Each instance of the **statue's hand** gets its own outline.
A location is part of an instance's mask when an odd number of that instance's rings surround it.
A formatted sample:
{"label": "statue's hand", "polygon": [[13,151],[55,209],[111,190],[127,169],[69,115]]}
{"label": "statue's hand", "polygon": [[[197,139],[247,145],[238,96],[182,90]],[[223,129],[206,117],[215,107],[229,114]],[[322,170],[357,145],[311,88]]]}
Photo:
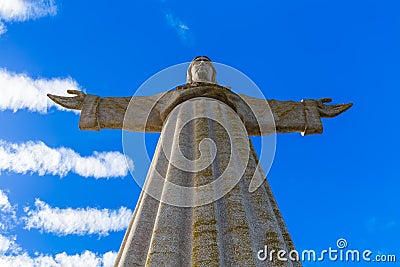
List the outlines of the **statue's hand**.
{"label": "statue's hand", "polygon": [[328,103],[332,101],[332,99],[330,98],[323,98],[318,100],[317,101],[317,108],[322,118],[329,118],[334,117],[344,112],[350,108],[353,104],[354,103],[340,104],[327,105],[323,103]]}
{"label": "statue's hand", "polygon": [[77,90],[67,90],[67,93],[72,94],[77,96],[72,97],[56,96],[58,95],[47,94],[47,95],[51,100],[60,105],[66,108],[70,109],[81,110],[83,106],[84,99],[86,95],[84,92]]}

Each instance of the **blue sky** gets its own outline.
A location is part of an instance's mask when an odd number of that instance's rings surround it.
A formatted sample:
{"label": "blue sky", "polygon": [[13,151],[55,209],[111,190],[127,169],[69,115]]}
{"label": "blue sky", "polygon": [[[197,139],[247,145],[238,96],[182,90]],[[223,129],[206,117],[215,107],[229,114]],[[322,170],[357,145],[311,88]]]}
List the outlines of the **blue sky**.
{"label": "blue sky", "polygon": [[[268,178],[287,225],[297,248],[321,250],[334,247],[338,238],[345,238],[352,249],[369,249],[378,254],[396,254],[400,261],[400,233],[398,156],[399,142],[396,134],[399,129],[398,106],[400,83],[400,22],[398,1],[252,1],[248,2],[218,1],[185,2],[168,0],[126,1],[36,1],[6,0],[0,8],[0,262],[17,261],[45,266],[45,261],[63,266],[69,263],[108,266],[118,250],[128,221],[141,191],[123,165],[121,130],[83,131],[78,130],[79,115],[54,107],[45,97],[46,92],[62,93],[71,88],[102,96],[130,96],[151,76],[167,67],[189,61],[198,55],[207,55],[214,61],[229,65],[243,72],[255,82],[268,99],[289,100],[330,97],[337,103],[354,102],[354,106],[344,114],[336,118],[324,120],[324,134],[303,137],[299,134],[278,135],[275,159]],[[322,263],[305,263],[305,266],[344,266],[344,263]],[[394,266],[394,263],[371,263],[366,265]],[[156,136],[146,146],[154,148]],[[81,218],[90,218],[90,222],[83,226]],[[350,266],[362,266],[367,263],[348,264]],[[159,88],[160,92],[171,88]],[[67,223],[57,223],[65,219]]]}

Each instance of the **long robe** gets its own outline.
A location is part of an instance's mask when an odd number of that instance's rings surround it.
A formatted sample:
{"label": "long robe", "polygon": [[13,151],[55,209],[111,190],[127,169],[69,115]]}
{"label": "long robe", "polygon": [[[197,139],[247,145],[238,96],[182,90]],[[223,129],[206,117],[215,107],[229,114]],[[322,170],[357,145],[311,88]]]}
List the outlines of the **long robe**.
{"label": "long robe", "polygon": [[[240,131],[247,131],[247,135],[260,135],[277,133],[298,132],[305,134],[322,133],[322,125],[315,100],[308,100],[300,102],[288,101],[265,100],[232,93],[229,89],[216,85],[200,84],[180,87],[162,94],[135,98],[135,111],[124,121],[132,97],[110,97],[102,98],[92,95],[86,95],[79,124],[81,129],[96,130],[103,128],[124,129],[134,131],[161,132],[160,140],[166,137],[172,139],[171,132],[166,133],[165,128],[179,129],[179,133],[174,133],[174,142],[178,142],[180,149],[163,149],[159,140],[150,169],[146,178],[145,187],[150,188],[156,193],[151,196],[143,190],[120,248],[115,265],[121,266],[301,266],[300,261],[278,261],[275,256],[273,261],[263,261],[258,258],[258,252],[266,247],[271,250],[284,250],[288,252],[295,249],[271,190],[262,170],[258,165],[258,158],[249,139],[245,142],[246,146],[230,150],[232,144],[229,135],[235,136]],[[229,175],[238,177],[238,182],[227,194],[215,201],[201,205],[182,207],[172,205],[154,198],[162,199],[172,193],[167,186],[163,186],[167,182],[193,188],[208,184],[217,179],[225,170],[234,156],[239,156],[247,155],[248,160],[243,173],[234,168]],[[217,155],[209,166],[199,171],[193,172],[178,168],[170,162],[181,153],[191,161],[201,157],[198,144],[206,138],[210,138],[216,145]],[[211,114],[224,121],[222,126],[211,119],[198,118],[186,123],[187,119],[196,114]],[[262,177],[263,183],[253,192],[249,192],[250,182],[254,175]],[[196,203],[204,196],[194,190],[182,197]],[[213,187],[210,194],[214,193],[220,189]],[[159,180],[160,175],[166,180]]]}

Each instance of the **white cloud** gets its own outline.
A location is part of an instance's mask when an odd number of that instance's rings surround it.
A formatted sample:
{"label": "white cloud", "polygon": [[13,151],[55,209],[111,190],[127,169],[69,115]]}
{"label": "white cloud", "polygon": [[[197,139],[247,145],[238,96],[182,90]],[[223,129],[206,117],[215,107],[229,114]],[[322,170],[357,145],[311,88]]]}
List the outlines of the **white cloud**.
{"label": "white cloud", "polygon": [[[85,251],[81,254],[69,255],[65,252],[54,255],[46,255],[36,252],[34,257],[29,256],[20,246],[16,241],[16,236],[5,236],[2,230],[3,234],[0,234],[0,266],[31,267],[63,267],[67,266],[76,267],[109,267],[113,266],[117,253],[113,251],[106,252],[102,255],[89,251]],[[89,217],[94,216],[94,220],[101,224],[108,220],[96,215],[95,209],[85,208],[87,209],[78,209],[71,213],[69,217],[67,214],[69,209],[62,210],[50,208],[47,204],[37,199],[35,203],[36,209],[34,210],[25,209],[29,217],[30,213],[34,216],[32,218],[21,218],[27,220],[31,219],[35,216],[50,216],[52,210],[56,217],[49,218],[55,220],[59,219],[60,225],[67,220],[71,219],[75,216],[84,215],[80,218],[87,220],[85,217]],[[104,217],[109,216],[111,221],[114,219],[115,223],[125,224],[127,225],[125,216],[131,217],[132,211],[123,207],[116,211],[111,211],[103,210],[99,211]],[[9,200],[7,194],[0,190],[0,213],[13,213],[15,217],[16,206],[12,206]],[[106,234],[114,229],[119,227],[112,227],[108,230],[104,224],[102,229],[93,225],[93,221],[89,220],[89,224],[92,224],[92,231],[100,230],[99,234]],[[71,223],[65,227],[74,228]],[[62,214],[64,211],[66,216],[63,218]],[[45,210],[50,211],[47,215]],[[81,226],[81,230],[86,228]],[[52,223],[53,226],[58,223]],[[83,210],[82,214],[78,213]]]}
{"label": "white cloud", "polygon": [[10,143],[0,139],[0,172],[5,171],[25,174],[26,172],[36,173],[42,176],[47,174],[58,175],[62,178],[71,172],[84,177],[104,178],[115,177],[123,177],[127,175],[128,171],[127,162],[132,168],[133,162],[129,159],[125,160],[125,156],[119,152],[95,152],[90,156],[83,157],[76,152],[69,148],[62,147],[56,148],[50,148],[40,141],[30,141],[23,143]]}
{"label": "white cloud", "polygon": [[3,33],[7,32],[7,30],[4,24],[4,22],[3,24],[0,20],[0,35],[5,34]]}
{"label": "white cloud", "polygon": [[[17,243],[15,242],[16,238],[15,236],[5,236],[1,234],[0,235],[0,256],[5,254],[6,253],[11,254],[15,254],[21,251],[21,249]],[[2,265],[0,264],[0,266],[4,266]]]}
{"label": "white cloud", "polygon": [[182,41],[187,42],[191,41],[190,28],[185,23],[175,16],[170,12],[166,12],[165,15],[165,17],[169,26],[170,26],[175,30]]}
{"label": "white cloud", "polygon": [[106,236],[111,232],[122,231],[126,228],[132,215],[132,211],[125,207],[121,207],[117,210],[86,208],[81,208],[73,209],[71,208],[61,209],[57,207],[52,207],[39,199],[36,199],[34,210],[28,207],[24,209],[27,215],[24,219],[25,225],[24,229],[38,229],[43,232],[52,233],[59,236],[63,236],[72,234],[77,235],[97,234],[101,236]]}
{"label": "white cloud", "polygon": [[0,234],[0,254],[8,251],[11,245],[12,240],[9,238]]}
{"label": "white cloud", "polygon": [[57,12],[57,8],[54,0],[0,0],[0,34],[5,33],[6,29],[4,22],[12,22],[14,21],[19,22],[36,19],[41,17],[48,16],[54,16]]}
{"label": "white cloud", "polygon": [[112,251],[110,251],[102,255],[103,266],[106,267],[110,267],[114,266],[115,260],[117,256],[117,253]]}
{"label": "white cloud", "polygon": [[3,212],[10,212],[14,210],[13,206],[11,204],[8,199],[8,197],[5,192],[3,192],[0,188],[0,211]]}
{"label": "white cloud", "polygon": [[17,207],[11,204],[6,193],[0,189],[0,255],[6,253],[15,253],[20,251],[19,246],[15,243],[16,237],[14,236],[7,236],[5,235],[8,231],[14,227],[17,222],[16,211]]}
{"label": "white cloud", "polygon": [[[11,204],[6,193],[0,189],[0,230],[3,234],[7,232],[8,230],[13,228],[17,222],[16,211],[16,206],[12,205]],[[5,245],[6,241],[3,236],[3,238],[0,238],[0,251],[2,251],[1,247],[3,246],[1,244]],[[0,237],[2,237],[1,234]]]}
{"label": "white cloud", "polygon": [[17,255],[0,255],[0,266],[27,267],[109,267],[113,266],[117,253],[111,251],[106,253],[102,255],[98,255],[95,253],[90,251],[86,251],[81,254],[69,255],[68,256],[65,252],[54,255],[56,256],[46,255],[40,255],[36,257],[31,257],[25,253]]}
{"label": "white cloud", "polygon": [[[34,79],[22,73],[16,74],[0,68],[0,110],[12,110],[15,112],[22,109],[26,109],[33,112],[38,112],[43,114],[47,113],[51,107],[55,107],[60,110],[68,110],[56,104],[47,97],[47,93],[58,95],[69,96],[66,92],[68,89],[75,90],[82,90],[75,80],[68,78],[63,79],[59,78],[47,79]],[[0,25],[0,32],[1,30],[1,23]]]}
{"label": "white cloud", "polygon": [[57,7],[56,6],[54,0],[2,0],[0,3],[0,18],[6,21],[25,21],[30,19],[34,19],[50,15],[56,15],[57,11]]}

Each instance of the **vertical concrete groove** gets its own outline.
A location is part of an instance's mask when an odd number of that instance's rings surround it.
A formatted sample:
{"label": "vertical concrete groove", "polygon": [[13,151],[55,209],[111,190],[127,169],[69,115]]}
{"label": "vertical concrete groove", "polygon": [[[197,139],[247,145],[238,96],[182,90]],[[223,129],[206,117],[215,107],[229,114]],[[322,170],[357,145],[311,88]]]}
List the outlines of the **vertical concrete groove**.
{"label": "vertical concrete groove", "polygon": [[[150,196],[143,190],[140,195],[139,200],[134,212],[133,216],[127,229],[114,266],[144,266],[151,240],[152,235],[151,234],[157,217],[155,212],[148,212],[159,208],[160,202]],[[152,163],[154,166],[165,165],[165,160],[159,152],[159,146],[160,140],[159,140],[156,151],[154,155]],[[144,186],[151,186],[153,180],[152,178],[154,169],[150,169],[145,182]],[[163,186],[162,184],[160,189],[161,191]]]}
{"label": "vertical concrete groove", "polygon": [[[250,155],[251,159],[249,162],[243,181],[242,193],[245,197],[245,202],[248,221],[251,226],[252,241],[254,257],[256,260],[256,266],[279,266],[292,267],[293,265],[291,261],[278,261],[276,253],[274,254],[273,261],[262,261],[257,258],[257,254],[259,250],[264,250],[266,245],[268,248],[268,252],[282,250],[288,251],[286,243],[283,234],[281,230],[280,223],[274,212],[271,201],[265,193],[265,186],[268,183],[262,170],[258,168],[258,162],[255,156],[255,152],[249,139],[251,153]],[[250,182],[254,175],[261,175],[265,181],[257,190],[251,193],[249,191]]]}
{"label": "vertical concrete groove", "polygon": [[[217,231],[217,240],[219,257],[218,262],[219,266],[230,266],[226,264],[230,261],[229,254],[225,253],[225,250],[229,244],[229,241],[226,236],[224,232],[225,226],[222,222],[225,220],[224,203],[222,198],[215,201],[214,204],[215,210],[214,214],[217,221],[216,227]],[[214,175],[213,179],[217,179],[221,174],[221,163],[219,157],[217,157],[212,165]],[[221,115],[220,114],[220,110],[216,110],[217,116]],[[214,128],[212,135],[216,136]],[[215,190],[221,190],[221,188],[215,188]],[[214,123],[209,122],[210,126]],[[219,145],[218,149],[222,149]],[[218,151],[220,154],[220,150]]]}
{"label": "vertical concrete groove", "polygon": [[[221,234],[221,241],[223,248],[223,257],[224,259],[223,266],[254,266],[254,261],[252,253],[250,238],[250,234],[243,205],[243,199],[238,185],[237,185],[222,198],[218,202],[221,221],[219,222]],[[228,165],[231,157],[235,157],[238,155],[231,155],[231,142],[225,140],[221,140],[221,154],[225,154],[230,156],[224,156],[220,155],[217,159],[219,164],[219,171],[218,175],[220,175]],[[234,123],[238,123],[237,118],[234,118],[232,113],[223,111],[222,108],[228,108],[222,104],[216,109],[217,116],[221,118],[227,128],[225,130],[231,134],[230,138],[235,138],[235,135],[232,135],[232,126],[235,127]],[[231,170],[233,171],[227,175],[238,176],[237,170]],[[216,135],[218,139],[219,134],[217,131]]]}
{"label": "vertical concrete groove", "polygon": [[[252,193],[245,191],[245,193],[249,195],[249,208],[252,210],[251,215],[258,226],[256,230],[258,230],[254,240],[257,240],[257,237],[264,236],[263,240],[258,240],[257,250],[263,249],[265,245],[271,250],[283,250],[289,253],[290,251],[295,249],[292,241],[272,193],[268,182],[262,169],[258,165],[259,163],[257,155],[250,141],[251,155],[255,159],[251,162],[255,165],[247,169],[253,169],[256,173],[256,175],[261,175],[265,181],[257,190]],[[277,261],[277,256],[275,252],[274,257],[274,262],[270,263],[271,266],[287,266],[302,267],[301,263],[296,261]],[[250,185],[250,177],[248,177],[247,185]]]}
{"label": "vertical concrete groove", "polygon": [[[199,267],[218,266],[219,253],[218,252],[216,222],[214,214],[214,204],[211,203],[206,205],[194,207],[193,210],[192,234],[193,238],[192,242],[192,265],[195,267]],[[197,146],[203,138],[210,138],[214,140],[214,137],[212,133],[212,129],[209,124],[208,119],[204,118],[202,119],[196,119],[195,124],[195,138]],[[212,183],[214,175],[213,164],[204,170],[196,173],[195,176],[194,186],[200,186],[204,184]],[[199,100],[193,105],[197,107],[195,110],[200,112],[200,114],[208,113],[206,111],[210,108],[205,100]],[[196,148],[195,153],[196,158],[200,158],[200,151]],[[207,159],[211,157],[211,151],[208,151]]]}
{"label": "vertical concrete groove", "polygon": [[[151,243],[147,257],[146,266],[189,266],[189,260],[187,257],[188,250],[184,248],[186,247],[188,235],[181,233],[190,231],[189,226],[191,216],[189,214],[191,208],[176,207],[162,202],[159,206],[157,213],[157,219],[154,226]],[[175,125],[174,136],[170,158],[172,161],[174,156],[178,154],[174,149],[180,149],[180,145],[176,146],[173,144],[179,141],[181,136],[178,129],[181,127],[182,121],[184,121],[185,115],[188,115],[187,104],[179,107],[177,118]],[[168,164],[167,171],[165,177],[166,180],[174,184],[179,184],[181,185],[191,178],[186,176],[183,172],[171,164]],[[164,194],[168,194],[168,188],[164,186],[161,197],[162,199]]]}

